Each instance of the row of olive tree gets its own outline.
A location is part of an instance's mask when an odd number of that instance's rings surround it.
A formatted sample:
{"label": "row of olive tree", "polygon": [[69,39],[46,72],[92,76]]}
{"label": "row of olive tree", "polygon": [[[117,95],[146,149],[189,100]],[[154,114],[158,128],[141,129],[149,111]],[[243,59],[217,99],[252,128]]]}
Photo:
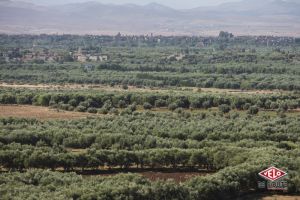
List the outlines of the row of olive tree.
{"label": "row of olive tree", "polygon": [[221,96],[214,94],[198,94],[188,93],[185,96],[176,94],[162,94],[140,93],[135,92],[114,94],[105,92],[99,94],[85,93],[49,93],[24,91],[20,92],[21,91],[8,90],[10,91],[3,91],[0,95],[0,103],[5,104],[30,104],[44,106],[50,106],[65,110],[96,113],[96,112],[105,113],[111,112],[113,113],[117,112],[116,108],[126,108],[130,107],[133,111],[136,109],[135,105],[140,105],[147,109],[167,107],[171,110],[174,110],[178,108],[186,108],[197,109],[202,108],[206,109],[220,106],[223,112],[229,111],[230,109],[249,110],[250,108],[250,112],[255,114],[255,107],[263,109],[279,109],[285,111],[289,109],[295,109],[300,107],[300,98],[298,94],[272,95],[229,95]]}

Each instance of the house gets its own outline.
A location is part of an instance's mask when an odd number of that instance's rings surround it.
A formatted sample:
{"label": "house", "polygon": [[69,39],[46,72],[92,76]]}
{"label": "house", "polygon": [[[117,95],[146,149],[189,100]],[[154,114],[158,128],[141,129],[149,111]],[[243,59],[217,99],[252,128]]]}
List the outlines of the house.
{"label": "house", "polygon": [[182,59],[186,56],[182,54],[178,54],[180,55],[175,56],[175,59],[178,61],[184,60]]}
{"label": "house", "polygon": [[166,58],[172,61],[179,61],[184,60],[182,59],[186,56],[182,54],[174,54],[169,56]]}
{"label": "house", "polygon": [[90,56],[89,59],[91,61],[99,61],[99,57],[97,56]]}
{"label": "house", "polygon": [[88,58],[86,57],[88,56],[82,55],[78,55],[77,58],[78,61],[81,62],[86,62]]}
{"label": "house", "polygon": [[95,68],[95,66],[91,64],[86,64],[83,66],[84,70],[84,71],[88,72],[89,71],[93,71]]}
{"label": "house", "polygon": [[202,48],[206,47],[205,46],[204,42],[199,42],[197,45],[197,47]]}
{"label": "house", "polygon": [[9,63],[9,61],[16,62],[21,62],[21,58],[13,58],[8,61]]}
{"label": "house", "polygon": [[23,56],[23,62],[29,62],[33,60],[34,59],[34,55],[30,53]]}
{"label": "house", "polygon": [[48,62],[55,62],[55,58],[51,56],[50,55],[47,59]]}
{"label": "house", "polygon": [[5,57],[3,58],[5,58],[5,62],[8,62],[6,63],[10,62],[10,58],[7,56]]}
{"label": "house", "polygon": [[46,61],[47,60],[47,56],[43,54],[36,56],[36,58],[34,59],[39,60]]}
{"label": "house", "polygon": [[99,59],[102,63],[104,61],[108,61],[108,56],[106,55],[101,55],[100,57],[99,55]]}
{"label": "house", "polygon": [[5,53],[0,53],[0,57],[2,57],[1,61],[2,60],[3,60],[8,63],[9,61],[10,63],[10,59],[9,54]]}

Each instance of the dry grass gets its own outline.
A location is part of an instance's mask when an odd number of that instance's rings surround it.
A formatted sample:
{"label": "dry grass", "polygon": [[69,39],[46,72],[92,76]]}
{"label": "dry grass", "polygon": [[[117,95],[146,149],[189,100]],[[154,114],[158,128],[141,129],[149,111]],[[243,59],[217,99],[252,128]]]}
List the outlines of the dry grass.
{"label": "dry grass", "polygon": [[89,116],[93,116],[93,114],[85,113],[74,112],[64,111],[59,111],[45,107],[34,106],[14,105],[0,105],[0,118],[12,117],[21,118],[33,118],[42,120],[57,119],[72,119],[85,118]]}

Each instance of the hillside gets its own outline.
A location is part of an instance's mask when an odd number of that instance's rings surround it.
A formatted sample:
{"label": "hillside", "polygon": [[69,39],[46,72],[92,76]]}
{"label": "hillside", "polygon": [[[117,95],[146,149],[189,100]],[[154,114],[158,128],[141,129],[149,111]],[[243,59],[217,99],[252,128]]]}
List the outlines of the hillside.
{"label": "hillside", "polygon": [[56,6],[39,6],[24,2],[7,1],[0,1],[0,32],[5,33],[65,33],[88,34],[115,34],[119,32],[126,34],[147,34],[152,33],[166,35],[215,35],[221,30],[227,30],[239,34],[251,34],[284,35],[300,35],[300,23],[299,16],[300,4],[295,1],[269,0],[263,2],[255,0],[232,3],[228,3],[217,6],[209,7],[203,7],[186,10],[175,10],[159,4],[153,3],[143,6],[131,4],[118,5],[93,2],[68,4]]}

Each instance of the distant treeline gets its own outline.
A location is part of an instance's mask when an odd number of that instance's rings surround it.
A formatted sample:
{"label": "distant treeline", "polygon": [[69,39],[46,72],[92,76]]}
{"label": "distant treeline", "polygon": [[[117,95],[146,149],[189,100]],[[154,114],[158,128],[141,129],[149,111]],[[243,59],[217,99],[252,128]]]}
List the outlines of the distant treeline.
{"label": "distant treeline", "polygon": [[38,35],[10,35],[0,34],[0,45],[16,45],[21,43],[26,47],[32,47],[32,44],[53,47],[53,46],[60,47],[67,47],[71,48],[75,46],[119,46],[130,47],[147,46],[151,47],[156,46],[188,46],[192,47],[197,45],[206,46],[214,44],[221,44],[225,42],[229,42],[233,45],[244,44],[252,45],[271,46],[277,47],[278,46],[288,46],[298,44],[300,44],[300,38],[288,37],[264,36],[234,36],[222,31],[218,37],[186,36],[149,36],[151,35],[130,36],[118,35],[114,36],[102,35],[104,36],[90,35],[81,36],[79,35],[48,35],[44,34]]}

